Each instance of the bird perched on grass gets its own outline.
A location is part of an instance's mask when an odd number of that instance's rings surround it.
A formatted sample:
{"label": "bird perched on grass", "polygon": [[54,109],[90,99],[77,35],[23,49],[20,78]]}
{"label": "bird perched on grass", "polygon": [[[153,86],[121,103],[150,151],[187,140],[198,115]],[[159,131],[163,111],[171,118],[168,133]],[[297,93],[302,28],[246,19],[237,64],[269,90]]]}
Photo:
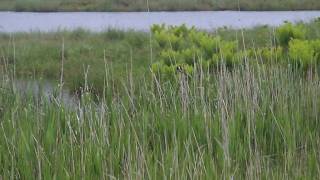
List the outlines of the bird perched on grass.
{"label": "bird perched on grass", "polygon": [[0,117],[1,119],[3,115],[3,111],[4,111],[2,106],[1,108],[0,106]]}
{"label": "bird perched on grass", "polygon": [[183,73],[183,68],[181,66],[177,66],[176,70],[178,71],[176,72],[180,72]]}

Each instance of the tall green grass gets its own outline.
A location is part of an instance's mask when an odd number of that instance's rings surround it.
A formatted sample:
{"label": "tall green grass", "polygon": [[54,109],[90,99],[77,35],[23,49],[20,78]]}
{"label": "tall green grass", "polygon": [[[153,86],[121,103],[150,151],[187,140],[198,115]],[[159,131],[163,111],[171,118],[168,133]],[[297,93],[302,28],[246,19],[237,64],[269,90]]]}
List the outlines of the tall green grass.
{"label": "tall green grass", "polygon": [[[123,31],[111,29],[100,33],[94,33],[81,29],[70,32],[64,31],[45,33],[40,32],[24,33],[15,33],[11,35],[0,32],[0,57],[6,56],[9,65],[15,64],[17,77],[26,77],[33,78],[35,77],[44,78],[56,81],[60,78],[60,64],[63,38],[64,40],[64,46],[65,66],[64,79],[65,85],[73,91],[79,90],[79,88],[84,86],[84,72],[89,66],[88,75],[88,80],[90,88],[102,94],[105,71],[105,61],[109,63],[113,71],[112,77],[116,84],[126,79],[132,59],[135,68],[132,71],[133,76],[140,82],[143,78],[145,73],[150,67],[150,59],[149,34],[145,32],[127,31]],[[222,28],[209,33],[214,36],[220,36],[222,40],[231,41],[238,40],[240,49],[247,48],[255,49],[263,47],[272,47],[275,43],[275,28],[264,26],[251,29],[241,30],[226,29]],[[306,39],[311,40],[320,38],[320,21],[314,21],[314,22],[302,25],[306,30]],[[158,60],[157,54],[161,51],[152,39],[152,46],[153,50],[152,57],[154,61]]]}
{"label": "tall green grass", "polygon": [[[159,78],[151,72],[150,66],[149,35],[144,33],[139,35],[134,32],[125,33],[113,31],[103,34],[95,34],[81,31],[77,32],[63,32],[64,41],[59,34],[17,34],[13,37],[2,33],[1,38],[6,38],[1,49],[0,71],[0,176],[4,179],[128,179],[317,179],[320,174],[320,135],[319,111],[320,103],[320,83],[317,68],[307,71],[289,65],[273,64],[264,64],[260,56],[245,58],[246,62],[229,69],[223,62],[212,71],[206,71],[196,64],[192,75],[177,71],[173,79],[169,80]],[[60,79],[62,63],[64,75],[57,87],[58,95],[61,86],[67,86],[69,72],[75,72],[71,65],[76,65],[80,72],[75,75],[81,86],[77,104],[70,108],[57,96],[48,99],[44,94],[36,97],[30,93],[25,96],[20,94],[15,86],[14,81],[22,67],[36,61],[33,65],[35,71],[49,63],[50,57],[53,62],[47,69],[39,71],[45,73],[52,68],[56,68],[52,76],[35,73],[32,75]],[[117,49],[123,46],[125,50],[118,54],[116,50],[105,51],[109,45],[103,41],[111,42]],[[91,90],[92,80],[101,87],[100,95]],[[121,58],[110,59],[109,55],[117,56],[122,53],[125,57],[122,62],[118,62]],[[26,44],[32,44],[32,50],[26,50]],[[140,47],[131,44],[138,42],[142,39]],[[90,60],[96,62],[96,65],[86,64]],[[157,53],[157,48],[153,46],[153,53]],[[145,58],[140,65],[140,56]],[[92,47],[78,50],[82,46]],[[41,41],[43,35],[47,41]],[[80,45],[78,38],[82,40]]]}
{"label": "tall green grass", "polygon": [[[278,66],[246,65],[238,66],[230,72],[223,64],[215,74],[203,74],[200,68],[197,76],[184,78],[182,73],[174,82],[162,81],[157,79],[134,82],[135,78],[129,71],[126,81],[121,82],[122,86],[116,87],[112,78],[112,69],[106,63],[104,90],[104,96],[97,101],[92,100],[86,86],[80,98],[79,105],[74,109],[67,108],[56,99],[50,102],[45,98],[22,97],[15,91],[9,69],[2,68],[3,74],[9,75],[1,77],[0,100],[0,174],[3,179],[15,178],[24,179],[70,179],[111,179],[115,178],[124,179],[223,179],[313,179],[320,176],[319,164],[320,133],[319,112],[320,103],[319,78],[317,74],[305,74],[298,70]],[[124,91],[117,91],[120,87]]]}
{"label": "tall green grass", "polygon": [[0,3],[0,9],[3,10],[28,11],[96,11],[147,11],[148,9],[152,11],[170,11],[193,10],[265,10],[318,10],[320,7],[320,3],[316,0],[284,0],[280,1],[272,0],[265,1],[261,0],[239,0],[241,1],[233,0],[148,0],[150,1],[142,0],[49,0],[2,0]]}
{"label": "tall green grass", "polygon": [[[36,76],[53,80],[58,80],[60,76],[60,65],[63,40],[65,41],[64,46],[65,69],[64,76],[66,85],[72,90],[76,91],[80,86],[84,86],[84,72],[89,66],[89,77],[90,86],[94,86],[95,89],[101,93],[103,88],[103,77],[105,73],[104,64],[106,60],[115,69],[119,69],[113,73],[114,81],[119,81],[124,78],[126,78],[125,74],[129,67],[131,55],[135,66],[133,73],[134,76],[141,76],[145,71],[148,66],[149,59],[148,52],[148,34],[144,32],[110,30],[100,33],[92,33],[83,29],[79,29],[72,32],[60,31],[61,32],[45,33],[38,32],[30,33],[17,33],[11,36],[7,34],[0,34],[0,54],[8,57],[8,64],[12,65],[15,57],[17,72],[17,76],[22,77],[27,77],[31,78]],[[15,47],[16,53],[13,55],[13,47]]]}

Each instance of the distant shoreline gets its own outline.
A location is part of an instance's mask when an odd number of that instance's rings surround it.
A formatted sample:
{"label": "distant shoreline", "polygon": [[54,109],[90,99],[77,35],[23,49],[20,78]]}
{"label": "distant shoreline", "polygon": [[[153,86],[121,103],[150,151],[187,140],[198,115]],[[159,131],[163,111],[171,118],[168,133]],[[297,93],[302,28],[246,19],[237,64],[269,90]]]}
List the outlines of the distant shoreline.
{"label": "distant shoreline", "polygon": [[[27,1],[7,0],[2,0],[0,3],[0,11],[29,12],[149,12],[147,11],[156,12],[164,11],[168,12],[183,11],[309,11],[320,10],[320,1],[316,0],[292,0],[290,1],[286,0],[282,1],[274,0],[270,0],[266,2],[262,0],[241,0],[238,5],[238,0],[227,0],[222,2],[215,0],[184,0],[184,2],[177,0],[173,0],[169,1],[165,0],[149,0],[149,9],[145,0],[131,0],[129,1],[125,0],[114,2],[110,0],[98,0],[91,2],[85,0],[71,1],[54,0],[42,2],[31,0]],[[194,3],[198,1],[200,3]]]}
{"label": "distant shoreline", "polygon": [[171,13],[180,12],[229,12],[227,11],[234,12],[302,12],[304,11],[309,12],[316,11],[320,11],[320,8],[319,10],[313,9],[315,10],[310,10],[304,9],[306,10],[301,9],[303,10],[239,10],[241,11],[237,10],[176,10],[172,11],[166,10],[146,11],[93,11],[71,11],[73,10],[65,11],[59,11],[61,10],[55,11],[24,11],[6,10],[0,10],[0,12],[11,12],[20,13],[18,12],[25,13],[82,13],[80,12],[87,13],[141,13],[139,12],[144,13],[151,12],[149,13],[164,12],[173,12]]}
{"label": "distant shoreline", "polygon": [[162,10],[156,11],[24,11],[4,10],[0,10],[1,13],[45,13],[149,13],[147,12],[152,13],[180,13],[187,12],[185,13],[191,12],[189,13],[196,12],[244,12],[242,13],[249,12],[319,12],[320,10],[320,9],[318,10],[240,10],[242,11],[234,10],[191,10],[171,11]]}

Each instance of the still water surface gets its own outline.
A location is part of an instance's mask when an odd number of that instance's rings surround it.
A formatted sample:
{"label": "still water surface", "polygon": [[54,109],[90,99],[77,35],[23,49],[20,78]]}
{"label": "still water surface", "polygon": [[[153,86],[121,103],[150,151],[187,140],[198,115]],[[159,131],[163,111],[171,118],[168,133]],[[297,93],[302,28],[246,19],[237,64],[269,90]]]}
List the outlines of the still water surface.
{"label": "still water surface", "polygon": [[69,12],[47,13],[13,12],[0,12],[0,32],[16,32],[43,31],[72,30],[78,28],[82,28],[97,32],[112,28],[126,30],[130,29],[148,31],[152,24],[160,24],[164,23],[170,25],[178,25],[185,24],[189,26],[194,26],[200,29],[211,30],[221,27],[244,28],[248,28],[260,25],[278,26],[285,21],[295,22],[302,21],[306,22],[316,18],[320,17],[320,11],[282,11],[248,12],[226,11],[204,11],[200,12],[124,12]]}

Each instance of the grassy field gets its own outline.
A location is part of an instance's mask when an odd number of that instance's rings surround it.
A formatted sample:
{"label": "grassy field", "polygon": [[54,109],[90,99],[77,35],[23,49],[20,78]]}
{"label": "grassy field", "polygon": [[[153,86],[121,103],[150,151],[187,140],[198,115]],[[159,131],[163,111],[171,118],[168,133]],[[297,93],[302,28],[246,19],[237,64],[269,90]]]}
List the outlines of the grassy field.
{"label": "grassy field", "polygon": [[[54,80],[58,80],[60,76],[60,66],[62,46],[64,39],[65,73],[64,71],[66,85],[73,90],[83,86],[84,73],[89,66],[88,77],[92,87],[102,93],[103,85],[103,79],[105,72],[105,61],[109,62],[112,67],[118,70],[113,73],[116,81],[121,81],[125,79],[132,60],[133,64],[133,75],[138,78],[144,77],[150,66],[150,45],[149,34],[145,32],[109,30],[102,33],[95,33],[79,29],[70,33],[65,31],[50,33],[42,33],[38,32],[28,33],[18,33],[13,35],[5,34],[0,34],[0,51],[2,56],[8,57],[9,64],[12,64],[14,57],[16,62],[17,76],[33,78],[34,76]],[[248,48],[253,48],[273,46],[273,42],[275,37],[275,29],[265,26],[241,31],[221,28],[211,34],[221,36],[221,39],[240,41],[239,46],[244,46]],[[306,25],[306,39],[312,39],[320,38],[320,21],[316,21]],[[152,46],[153,51],[152,58],[157,59],[156,55],[160,48],[153,41]],[[13,46],[15,49],[15,54],[13,54]]]}
{"label": "grassy field", "polygon": [[[73,32],[41,33],[24,34],[24,33],[14,35],[15,48],[16,52],[15,56],[16,66],[18,71],[17,75],[21,77],[41,77],[55,80],[59,79],[61,55],[64,38],[65,77],[66,85],[75,90],[83,85],[84,73],[89,66],[89,81],[95,84],[95,89],[103,90],[103,78],[105,73],[105,69],[104,65],[106,60],[114,69],[118,69],[121,71],[114,71],[114,75],[115,79],[119,80],[124,78],[129,66],[131,56],[135,66],[132,74],[140,76],[145,72],[149,61],[148,50],[149,34],[141,32],[129,32],[110,30],[104,33],[96,34],[80,29]],[[12,63],[14,55],[12,50],[13,44],[13,37],[6,34],[2,34],[0,39],[2,52],[7,55],[8,59]]]}
{"label": "grassy field", "polygon": [[[295,26],[288,24],[278,29],[263,27],[242,31],[238,30],[221,29],[209,35],[205,33],[180,27],[171,29],[167,28],[154,27],[151,41],[148,33],[110,30],[103,33],[93,33],[82,30],[72,32],[1,34],[0,39],[0,171],[0,179],[199,179],[317,179],[320,174],[320,136],[319,109],[320,105],[319,56],[320,51],[312,49],[308,44],[319,44],[320,32],[320,21]],[[217,35],[220,35],[221,51],[217,52],[221,60],[210,72],[197,62],[213,60],[200,56],[194,57],[193,73],[183,72],[183,65],[174,72],[173,79],[166,79],[152,70],[154,63],[163,61],[162,56],[168,46],[178,55],[193,41],[202,43],[197,50],[207,50],[213,39],[217,40]],[[81,87],[78,105],[71,109],[59,100],[59,90],[61,86],[57,86],[57,95],[50,100],[41,94],[37,98],[32,95],[22,96],[15,88],[14,80],[25,77],[48,79],[64,82],[65,87],[77,89]],[[229,46],[235,40],[241,42],[232,56],[244,53],[243,62],[228,65],[226,51],[222,51],[224,43]],[[275,54],[264,55],[259,50],[266,47],[272,48],[282,46],[284,55],[280,58]],[[165,65],[161,68],[168,70],[177,64]],[[163,44],[162,38],[170,40]],[[216,49],[209,49],[210,53]]]}
{"label": "grassy field", "polygon": [[320,10],[320,2],[317,0],[280,0],[282,1],[270,0],[266,1],[262,0],[194,0],[120,0],[1,0],[0,5],[0,10],[27,11],[37,11],[41,12],[48,11],[147,11],[148,9],[152,11],[176,11],[208,10],[247,10],[251,11],[270,10]]}
{"label": "grassy field", "polygon": [[[41,179],[77,179],[81,178],[90,179],[130,179],[228,179],[232,178],[243,179],[316,179],[320,173],[319,164],[320,132],[319,116],[320,96],[318,76],[305,77],[296,71],[292,71],[287,68],[271,67],[270,68],[243,66],[230,71],[222,70],[218,74],[201,79],[197,78],[191,80],[185,95],[181,86],[161,82],[158,87],[152,87],[150,81],[144,81],[132,84],[135,78],[129,74],[125,86],[126,93],[113,92],[112,81],[107,81],[105,88],[106,98],[101,100],[101,104],[97,104],[84,95],[77,110],[70,110],[57,100],[49,103],[44,97],[37,100],[32,97],[22,97],[11,90],[11,81],[3,77],[0,92],[1,107],[0,116],[1,121],[0,172],[2,178]],[[106,78],[111,75],[112,69],[106,69]],[[184,103],[186,97],[188,104]]]}

